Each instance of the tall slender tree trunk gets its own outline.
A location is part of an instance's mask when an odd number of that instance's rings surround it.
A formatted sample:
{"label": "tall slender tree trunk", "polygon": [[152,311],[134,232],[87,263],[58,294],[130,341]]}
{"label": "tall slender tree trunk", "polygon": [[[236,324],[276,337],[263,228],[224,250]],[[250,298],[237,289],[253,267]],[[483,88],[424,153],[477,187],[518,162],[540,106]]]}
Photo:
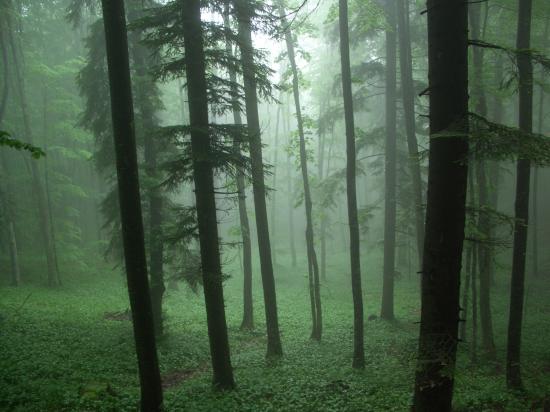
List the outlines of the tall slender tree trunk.
{"label": "tall slender tree trunk", "polygon": [[422,256],[424,245],[424,217],[423,194],[419,152],[416,134],[415,103],[415,95],[412,68],[412,60],[409,21],[409,0],[397,0],[398,31],[399,41],[399,55],[403,104],[404,108],[405,127],[409,157],[409,167],[412,181],[415,209],[415,219],[417,247],[418,258],[420,267],[422,264]]}
{"label": "tall slender tree trunk", "polygon": [[[320,221],[320,231],[319,235],[320,241],[320,276],[322,281],[326,281],[326,236],[327,214],[326,210],[321,210]],[[326,131],[319,132],[318,157],[318,181],[322,182],[324,178],[324,167],[326,135]],[[320,114],[321,116],[323,112],[322,108]]]}
{"label": "tall slender tree trunk", "polygon": [[[59,284],[59,274],[56,267],[55,258],[55,253],[51,233],[51,222],[49,218],[49,214],[46,196],[40,175],[38,164],[33,161],[30,165],[33,187],[37,202],[39,226],[45,251],[46,257],[48,280],[49,286],[55,286]],[[15,77],[17,87],[20,99],[20,103],[23,120],[25,139],[29,143],[33,144],[33,137],[26,96],[24,77],[20,65],[11,24],[8,23],[8,32],[12,54]]]}
{"label": "tall slender tree trunk", "polygon": [[[525,268],[527,241],[527,231],[529,208],[530,161],[526,159],[518,159],[517,166],[514,237],[511,285],[511,293],[509,315],[506,369],[507,386],[511,389],[518,389],[522,387],[520,364],[522,321],[523,316]],[[520,51],[517,56],[519,75],[519,127],[522,132],[532,133],[533,98],[533,73],[531,57],[527,52],[530,48],[532,0],[519,0],[517,35],[517,49]]]}
{"label": "tall slender tree trunk", "polygon": [[160,374],[157,355],[148,279],[140,196],[134,125],[134,119],[125,13],[123,0],[102,0],[102,4],[110,88],[112,119],[115,148],[122,236],[128,289],[133,323],[141,391],[141,410],[154,412],[162,410],[163,399]]}
{"label": "tall slender tree trunk", "polygon": [[310,289],[314,297],[312,311],[312,329],[311,338],[315,340],[320,340],[322,335],[322,313],[320,291],[319,268],[314,242],[314,232],[312,212],[313,205],[312,202],[308,170],[304,128],[300,100],[298,72],[295,57],[294,42],[291,31],[285,16],[285,11],[281,2],[279,2],[279,13],[282,26],[285,27],[285,38],[288,57],[292,73],[292,83],[297,122],[299,139],[300,161],[304,193],[304,200],[306,219],[306,245],[308,264],[308,269]]}
{"label": "tall slender tree trunk", "polygon": [[[491,184],[490,197],[490,205],[494,210],[498,210],[498,199],[500,180],[500,162],[496,161],[491,161],[489,165],[488,171]],[[503,99],[499,96],[495,96],[492,101],[492,113],[493,121],[498,124],[502,124],[502,116],[504,111],[503,104]],[[493,87],[499,87],[503,79],[503,56],[499,55],[497,58],[495,65],[495,75],[496,83]],[[490,260],[489,277],[492,285],[495,285],[495,257],[496,253],[494,248],[487,249],[491,254]]]}
{"label": "tall slender tree trunk", "polygon": [[462,290],[462,301],[461,305],[462,311],[462,322],[459,329],[459,338],[462,342],[466,340],[466,326],[468,319],[468,310],[469,298],[471,279],[471,271],[472,261],[473,249],[472,245],[468,245],[466,249],[466,264],[465,270],[462,271],[465,273],[464,280],[465,280],[463,289]]}
{"label": "tall slender tree trunk", "polygon": [[471,353],[471,359],[474,364],[477,362],[477,356],[478,324],[478,300],[477,275],[479,266],[478,263],[478,254],[479,248],[472,247],[473,256],[472,257],[472,264],[470,268],[470,272],[472,293],[472,330]]}
{"label": "tall slender tree trunk", "polygon": [[[533,265],[532,270],[534,278],[539,276],[539,258],[538,243],[539,239],[538,237],[539,227],[538,229],[539,221],[538,199],[539,185],[539,169],[535,164],[533,172],[532,217],[533,224],[532,225],[532,259]],[[539,102],[538,107],[538,126],[537,130],[539,134],[544,134],[544,109],[545,97],[544,88],[540,86]],[[545,27],[543,35],[543,39],[547,39],[550,26],[548,18],[545,23]]]}
{"label": "tall slender tree trunk", "polygon": [[351,277],[354,312],[354,350],[352,366],[358,369],[364,369],[365,365],[364,347],[363,302],[361,279],[360,256],[360,244],[359,227],[357,207],[356,178],[357,161],[356,156],[354,116],[350,63],[349,44],[348,5],[346,0],[339,0],[339,27],[342,81],[346,138],[346,152],[347,158],[346,171],[347,204],[350,239],[350,255]]}
{"label": "tall slender tree trunk", "polygon": [[386,109],[385,117],[386,123],[385,168],[385,199],[384,242],[383,285],[381,312],[381,318],[388,320],[394,320],[394,288],[395,266],[396,222],[396,158],[397,154],[396,103],[396,69],[397,61],[396,56],[397,52],[396,33],[396,4],[394,0],[389,0],[386,4],[387,23],[388,27],[386,31]]}
{"label": "tall slender tree trunk", "polygon": [[252,165],[251,169],[254,201],[256,216],[256,223],[264,298],[267,332],[267,357],[282,357],[282,347],[280,337],[277,308],[276,292],[268,223],[261,137],[258,108],[257,86],[254,68],[254,61],[251,28],[252,5],[246,0],[235,0],[235,9],[238,22],[238,31],[244,82],[245,100],[249,138],[251,161]]}
{"label": "tall slender tree trunk", "polygon": [[[132,52],[136,74],[139,80],[136,84],[137,105],[139,109],[142,123],[144,138],[144,151],[145,169],[150,182],[147,188],[147,200],[149,207],[148,225],[149,229],[149,268],[151,300],[156,337],[162,336],[164,332],[162,305],[163,296],[165,291],[163,262],[164,258],[163,235],[162,227],[163,219],[163,199],[160,187],[160,177],[158,169],[158,160],[159,144],[154,137],[154,132],[158,125],[153,100],[157,94],[156,87],[149,73],[148,50],[140,43],[142,35],[138,30],[130,34],[130,47]],[[139,18],[142,13],[138,5],[133,5],[131,12],[132,18]]]}
{"label": "tall slender tree trunk", "polygon": [[[250,232],[250,227],[247,210],[246,197],[246,191],[244,171],[240,167],[237,171],[236,181],[238,194],[238,203],[240,226],[243,246],[243,317],[241,325],[241,329],[254,329],[252,283],[252,252]],[[238,101],[236,97],[232,99],[232,108],[234,123],[240,126],[243,124]],[[230,69],[229,72],[233,96],[237,96],[237,76],[235,70]],[[229,5],[227,5],[224,16],[224,25],[226,29],[230,29],[229,10]],[[236,155],[240,155],[241,151],[241,145],[238,139],[233,139],[233,149]],[[226,41],[226,53],[233,56],[233,51],[230,42]]]}
{"label": "tall slender tree trunk", "polygon": [[[490,219],[486,210],[490,205],[489,190],[486,172],[486,161],[479,158],[476,162],[475,172],[478,191],[478,206],[480,210],[477,226],[483,238],[478,244],[479,283],[479,303],[483,350],[489,358],[494,359],[496,355],[493,332],[490,293],[491,283],[491,271],[492,249],[490,240],[492,235]],[[475,46],[472,51],[474,71],[472,86],[472,92],[476,102],[475,111],[483,117],[487,117],[487,106],[483,83],[483,49]],[[480,20],[481,16],[481,4],[470,4],[469,9],[470,22],[472,37],[476,39],[482,39],[482,33]]]}
{"label": "tall slender tree trunk", "polygon": [[[61,285],[61,280],[59,277],[60,270],[59,269],[58,257],[56,244],[55,221],[53,215],[53,203],[51,199],[49,165],[48,157],[44,157],[44,179],[46,199],[49,222],[50,222],[50,232],[55,268],[58,274],[58,285]],[[49,115],[47,110],[49,106],[48,97],[48,89],[46,85],[44,89],[43,100],[43,147],[45,152],[48,152],[49,126]]]}
{"label": "tall slender tree trunk", "polygon": [[465,207],[467,183],[467,166],[464,162],[468,154],[468,142],[464,135],[468,130],[468,23],[467,4],[462,0],[427,0],[428,34],[430,125],[429,167],[425,241],[424,245],[421,295],[422,301],[418,359],[414,395],[414,411],[419,412],[432,411],[451,412],[452,403],[459,317],[460,277],[465,221]]}
{"label": "tall slender tree trunk", "polygon": [[[279,130],[281,111],[281,105],[277,105],[276,121],[274,137],[272,174],[273,180],[272,186],[271,207],[271,234],[273,241],[274,246],[272,250],[273,254],[273,263],[274,267],[277,267],[277,252],[276,229],[277,228],[276,215],[277,207],[276,209],[277,189],[278,146]],[[281,94],[282,97],[282,91]]]}
{"label": "tall slender tree trunk", "polygon": [[[20,265],[19,265],[17,241],[15,230],[15,225],[12,211],[10,207],[10,201],[12,197],[8,170],[4,153],[0,153],[0,160],[4,174],[4,179],[5,183],[4,192],[2,197],[4,213],[8,229],[8,241],[11,267],[12,285],[19,286],[21,282]],[[2,80],[3,86],[1,90],[0,105],[0,130],[2,127],[9,94],[9,87],[10,85],[9,72],[8,49],[5,40],[5,32],[0,27],[0,49],[3,68],[2,75]]]}
{"label": "tall slender tree trunk", "polygon": [[193,163],[193,169],[202,271],[210,349],[213,371],[213,385],[219,389],[230,389],[234,387],[234,382],[230,356],[224,301],[215,195],[214,191],[213,156],[210,140],[206,72],[200,0],[191,0],[183,2],[183,26],[186,66],[187,90],[191,131],[191,144]]}
{"label": "tall slender tree trunk", "polygon": [[[289,224],[289,243],[291,259],[291,265],[294,269],[297,265],[297,262],[295,240],[294,215],[293,176],[292,170],[293,170],[290,151],[287,151],[286,161],[287,177],[288,208]],[[292,140],[290,126],[290,115],[289,104],[287,104],[286,123],[286,133],[288,140],[287,146],[291,146]]]}

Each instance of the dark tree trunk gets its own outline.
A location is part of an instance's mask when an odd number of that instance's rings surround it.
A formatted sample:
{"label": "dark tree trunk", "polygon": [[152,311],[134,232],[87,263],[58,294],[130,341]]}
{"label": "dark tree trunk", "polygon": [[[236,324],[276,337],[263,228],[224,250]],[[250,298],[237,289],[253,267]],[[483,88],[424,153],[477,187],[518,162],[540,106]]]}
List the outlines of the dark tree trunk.
{"label": "dark tree trunk", "polygon": [[193,162],[193,172],[198,223],[202,273],[213,374],[213,384],[218,389],[230,389],[234,387],[234,382],[230,356],[224,301],[218,230],[212,161],[213,157],[210,140],[206,72],[200,0],[184,1],[183,14],[183,26],[186,66],[187,89],[191,132],[191,143]]}
{"label": "dark tree trunk", "polygon": [[399,48],[399,55],[401,79],[401,83],[404,111],[405,125],[409,158],[409,165],[411,176],[413,189],[415,208],[415,217],[417,248],[418,257],[420,267],[422,264],[422,256],[424,244],[424,217],[423,194],[418,145],[416,136],[415,115],[415,95],[412,70],[412,61],[410,37],[409,22],[409,0],[397,0]]}
{"label": "dark tree trunk", "polygon": [[[40,175],[38,164],[33,161],[30,165],[33,188],[37,201],[39,226],[45,251],[49,286],[54,286],[59,285],[59,274],[57,270],[52,235],[46,196]],[[32,144],[33,138],[31,124],[26,96],[24,77],[20,66],[12,28],[8,25],[8,31],[11,49],[16,83],[20,99],[21,112],[22,112],[25,137],[26,141]]]}
{"label": "dark tree trunk", "polygon": [[472,364],[477,362],[478,318],[478,296],[477,279],[478,267],[479,269],[478,260],[478,253],[479,249],[475,247],[472,247],[473,253],[472,259],[472,263],[470,268],[470,272],[472,293],[472,335],[471,350],[471,354]]}
{"label": "dark tree trunk", "polygon": [[[154,137],[155,130],[158,125],[153,100],[158,93],[153,80],[148,73],[149,68],[148,55],[149,51],[140,43],[142,35],[137,31],[130,35],[130,42],[136,73],[139,80],[136,84],[137,105],[141,116],[144,139],[144,151],[145,169],[150,182],[147,188],[147,199],[149,206],[148,224],[149,228],[149,266],[151,301],[155,328],[155,334],[158,338],[163,335],[164,329],[163,324],[162,301],[165,290],[164,279],[163,257],[164,253],[162,224],[163,220],[163,200],[160,188],[160,178],[158,168],[158,160],[159,144]],[[139,9],[132,12],[138,19],[140,15]]]}
{"label": "dark tree trunk", "polygon": [[314,232],[312,212],[313,207],[312,203],[308,172],[307,157],[304,128],[300,101],[298,72],[295,58],[294,41],[292,37],[292,32],[286,20],[284,7],[279,2],[279,13],[282,25],[285,29],[285,37],[288,57],[292,73],[292,83],[299,139],[300,161],[304,193],[304,200],[306,219],[306,246],[307,254],[310,291],[314,298],[312,302],[312,329],[311,338],[315,340],[320,340],[322,335],[322,313],[320,291],[319,269],[317,257],[314,245]]}
{"label": "dark tree trunk", "polygon": [[[486,161],[480,158],[476,163],[475,172],[478,191],[478,206],[480,210],[477,227],[483,239],[478,244],[479,284],[479,303],[483,350],[490,359],[494,359],[496,355],[493,332],[490,293],[491,283],[491,271],[492,249],[490,241],[492,234],[489,214],[485,210],[490,206],[489,191],[486,173]],[[476,113],[484,117],[488,116],[486,98],[482,81],[484,58],[483,49],[479,47],[473,47],[473,60],[474,72],[472,84],[472,94],[475,98],[476,104],[475,109]],[[469,9],[470,22],[472,38],[482,40],[483,36],[480,23],[481,13],[481,4],[470,4]]]}
{"label": "dark tree trunk", "polygon": [[254,70],[254,61],[251,28],[252,5],[246,0],[235,0],[235,7],[237,16],[245,94],[245,102],[250,143],[250,153],[252,165],[251,169],[254,201],[256,216],[256,223],[264,297],[267,333],[267,357],[282,357],[282,347],[280,337],[277,308],[276,291],[272,259],[266,201],[266,194],[262,153],[261,132],[259,120],[257,90],[257,85]]}
{"label": "dark tree trunk", "polygon": [[[530,161],[526,159],[519,159],[517,165],[514,236],[510,302],[508,332],[506,371],[507,385],[510,389],[520,389],[522,385],[520,366],[521,337],[524,299],[524,286],[529,204]],[[517,56],[519,73],[519,127],[522,132],[532,133],[533,93],[533,76],[531,55],[519,52]],[[530,49],[532,0],[523,0],[519,2],[517,36],[517,50],[526,51]]]}
{"label": "dark tree trunk", "polygon": [[[253,303],[252,288],[252,251],[250,233],[250,226],[247,211],[245,178],[243,170],[240,167],[237,171],[236,181],[238,194],[238,202],[240,226],[243,245],[243,318],[240,329],[254,329]],[[234,123],[239,126],[243,124],[240,110],[237,98],[232,99],[232,108]],[[232,92],[235,97],[237,94],[237,76],[235,70],[230,69],[229,73],[232,86]],[[230,28],[229,13],[229,4],[227,6],[224,17],[224,24],[226,28]],[[236,138],[233,142],[233,149],[236,155],[239,155],[241,151],[240,143]],[[233,51],[230,43],[226,41],[226,51],[228,55],[233,55]]]}
{"label": "dark tree trunk", "polygon": [[126,273],[133,323],[141,391],[141,410],[146,411],[161,411],[163,400],[160,375],[155,340],[144,243],[144,236],[141,207],[134,125],[134,118],[129,63],[129,57],[124,5],[123,0],[102,0],[111,100],[113,131],[115,145],[119,200]]}
{"label": "dark tree trunk", "polygon": [[[468,143],[464,135],[468,128],[468,26],[467,3],[461,0],[428,0],[427,5],[428,24],[430,124],[429,167],[425,241],[423,258],[422,281],[422,302],[418,360],[415,385],[414,408],[416,412],[432,411],[451,412],[454,379],[453,372],[456,356],[459,315],[460,276],[465,220],[465,208],[467,181],[467,166],[464,162],[468,154]],[[437,137],[442,131],[446,137]]]}
{"label": "dark tree trunk", "polygon": [[346,177],[348,215],[350,238],[350,257],[352,290],[354,310],[354,350],[352,366],[362,370],[365,366],[364,345],[363,304],[360,261],[360,241],[357,205],[356,182],[356,158],[355,135],[352,88],[349,50],[348,7],[347,0],[339,0],[339,22],[341,66],[346,136],[346,152],[347,156]]}
{"label": "dark tree trunk", "polygon": [[386,131],[385,160],[385,194],[384,247],[383,284],[381,312],[381,318],[388,320],[394,320],[394,287],[395,265],[396,221],[396,162],[397,148],[396,133],[396,55],[397,51],[396,36],[396,4],[393,0],[389,0],[386,4],[387,22],[388,27],[386,31],[386,105],[385,109]]}
{"label": "dark tree trunk", "polygon": [[472,245],[468,245],[466,249],[466,261],[465,270],[463,270],[464,275],[465,273],[464,280],[465,280],[464,285],[462,289],[462,301],[461,305],[462,311],[462,322],[459,329],[459,338],[462,342],[466,340],[466,326],[468,319],[468,309],[471,278],[471,271],[472,261],[473,249]]}

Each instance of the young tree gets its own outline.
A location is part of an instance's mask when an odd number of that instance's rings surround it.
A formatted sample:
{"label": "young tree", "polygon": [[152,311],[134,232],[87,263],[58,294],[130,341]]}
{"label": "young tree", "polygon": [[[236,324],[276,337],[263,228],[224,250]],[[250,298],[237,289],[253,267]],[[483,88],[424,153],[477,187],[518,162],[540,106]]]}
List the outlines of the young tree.
{"label": "young tree", "polygon": [[123,0],[102,0],[102,5],[106,45],[111,100],[113,131],[114,136],[122,233],[128,289],[133,322],[141,391],[141,410],[146,411],[161,411],[163,400],[155,340],[144,243],[144,235],[141,208],[134,124],[134,118],[129,63],[129,58],[125,10]]}
{"label": "young tree", "polygon": [[467,167],[468,143],[465,135],[468,131],[468,26],[467,3],[461,0],[427,0],[428,31],[430,144],[429,149],[429,168],[425,241],[424,245],[421,296],[422,300],[419,344],[413,408],[417,412],[432,411],[451,412],[459,317],[460,273],[465,221],[465,208],[467,181]]}
{"label": "young tree", "polygon": [[267,333],[267,357],[282,357],[282,348],[280,336],[277,309],[276,292],[271,251],[267,212],[261,137],[258,108],[257,85],[254,69],[254,51],[252,41],[251,19],[254,12],[254,6],[247,0],[234,0],[235,11],[238,24],[239,46],[241,54],[241,62],[244,82],[245,102],[250,149],[252,181],[261,271],[264,297]]}
{"label": "young tree", "polygon": [[386,105],[385,109],[386,131],[385,160],[385,194],[384,247],[383,284],[381,312],[381,318],[388,320],[394,320],[394,287],[395,265],[396,219],[396,158],[397,154],[396,139],[396,65],[397,61],[396,26],[395,16],[396,4],[393,0],[389,0],[386,4],[387,21],[386,38]]}
{"label": "young tree", "polygon": [[[508,332],[506,371],[507,386],[511,389],[520,389],[522,385],[520,365],[522,321],[523,315],[525,267],[527,243],[527,229],[529,209],[530,160],[519,158],[517,162],[514,236],[510,302]],[[533,95],[533,71],[531,58],[529,53],[531,37],[532,0],[520,0],[518,7],[517,46],[518,53],[517,57],[519,73],[519,127],[522,132],[532,133]]]}
{"label": "young tree", "polygon": [[298,71],[296,63],[295,54],[294,42],[291,29],[285,17],[285,10],[283,4],[279,0],[279,14],[282,26],[285,32],[285,40],[287,49],[287,53],[292,74],[292,86],[298,130],[299,140],[300,164],[304,193],[304,202],[306,218],[306,244],[310,294],[312,317],[312,329],[311,338],[315,340],[320,340],[322,335],[322,313],[320,293],[319,267],[314,244],[314,233],[312,212],[313,206],[309,180],[305,137],[303,119],[301,110]]}
{"label": "young tree", "polygon": [[206,306],[207,322],[213,371],[213,384],[217,389],[230,389],[234,387],[234,381],[231,363],[224,303],[223,288],[214,187],[213,166],[213,157],[209,127],[206,70],[200,0],[185,0],[183,4],[183,29],[185,53],[187,86],[190,126],[194,186],[199,235],[203,286]]}
{"label": "young tree", "polygon": [[356,156],[354,119],[349,47],[348,10],[347,0],[339,0],[339,26],[342,81],[346,137],[346,154],[347,158],[346,169],[346,177],[348,216],[350,239],[350,255],[351,277],[354,312],[354,350],[352,366],[359,369],[365,368],[364,344],[363,305],[360,262],[360,243],[356,187]]}

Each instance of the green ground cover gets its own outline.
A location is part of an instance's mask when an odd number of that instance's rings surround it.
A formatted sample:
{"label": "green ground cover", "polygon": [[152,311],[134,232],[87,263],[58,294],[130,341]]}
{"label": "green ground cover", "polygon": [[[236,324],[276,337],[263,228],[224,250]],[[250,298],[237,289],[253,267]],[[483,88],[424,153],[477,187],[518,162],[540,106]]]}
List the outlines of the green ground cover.
{"label": "green ground cover", "polygon": [[[365,321],[366,371],[358,372],[351,369],[352,335],[352,308],[346,255],[331,256],[327,279],[323,288],[324,335],[321,343],[311,342],[306,274],[283,264],[277,268],[278,303],[285,356],[282,361],[266,365],[263,309],[258,271],[255,272],[255,309],[256,331],[249,332],[239,331],[242,308],[241,295],[241,279],[237,262],[229,265],[225,271],[232,276],[226,283],[226,307],[237,390],[218,394],[211,389],[208,349],[202,292],[196,295],[183,285],[167,292],[165,304],[168,334],[159,344],[160,363],[165,387],[165,406],[169,411],[407,411],[410,404],[413,385],[419,308],[417,279],[405,276],[396,284],[396,323],[377,320]],[[0,292],[0,411],[135,411],[139,394],[131,324],[126,313],[128,302],[123,276],[106,268],[98,273],[67,277],[62,288],[50,289],[37,284],[14,288],[2,285]],[[527,290],[527,312],[525,318],[523,359],[526,394],[512,394],[506,390],[504,365],[508,290],[504,281],[496,283],[493,299],[498,355],[498,362],[480,361],[480,365],[472,365],[469,355],[470,342],[461,344],[457,370],[455,406],[458,411],[519,411],[542,410],[541,402],[550,392],[550,302],[544,300],[542,294],[550,285],[550,281],[530,281]],[[365,315],[377,314],[380,300],[381,276],[373,267],[379,267],[379,256],[373,256],[364,265]]]}

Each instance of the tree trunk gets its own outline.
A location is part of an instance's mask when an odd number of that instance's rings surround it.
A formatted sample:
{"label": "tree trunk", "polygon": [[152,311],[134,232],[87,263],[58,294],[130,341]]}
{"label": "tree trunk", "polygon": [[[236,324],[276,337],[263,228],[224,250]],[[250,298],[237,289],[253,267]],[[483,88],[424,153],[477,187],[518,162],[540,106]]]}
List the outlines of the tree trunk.
{"label": "tree trunk", "polygon": [[386,3],[387,23],[388,27],[386,31],[386,111],[385,115],[386,125],[385,168],[385,194],[384,247],[383,282],[381,313],[381,318],[388,320],[394,320],[394,287],[395,265],[396,221],[396,162],[397,150],[396,133],[396,58],[397,49],[396,38],[396,23],[395,19],[396,3],[391,0]]}
{"label": "tree trunk", "polygon": [[242,67],[243,72],[247,121],[250,144],[250,154],[252,165],[251,169],[254,201],[256,216],[256,224],[264,298],[268,342],[267,343],[267,357],[282,357],[282,347],[280,337],[277,308],[276,291],[272,259],[266,201],[266,195],[262,154],[261,132],[259,120],[257,91],[257,87],[254,69],[254,61],[251,28],[251,16],[253,11],[246,0],[235,0],[235,9],[237,15]]}
{"label": "tree trunk", "polygon": [[144,243],[144,235],[141,208],[137,159],[135,139],[133,108],[124,4],[122,0],[102,0],[111,101],[111,106],[116,159],[120,212],[127,282],[132,314],[141,390],[141,410],[146,411],[161,411],[163,401],[160,375],[155,340]]}
{"label": "tree trunk", "polygon": [[[286,163],[287,173],[288,212],[289,218],[289,243],[291,259],[291,265],[294,269],[297,265],[297,262],[295,240],[294,215],[293,186],[292,184],[293,180],[292,170],[291,157],[290,151],[287,151]],[[286,121],[286,131],[288,139],[287,145],[290,146],[292,138],[291,139],[290,120],[290,112],[291,111],[287,110]],[[289,106],[287,104],[287,109]]]}
{"label": "tree trunk", "polygon": [[472,363],[476,364],[477,360],[477,347],[478,325],[478,296],[477,279],[478,267],[479,269],[478,260],[478,253],[479,249],[474,246],[472,248],[473,251],[472,262],[470,269],[470,271],[472,294],[472,334],[471,351],[471,355]]}
{"label": "tree trunk", "polygon": [[[252,251],[250,233],[250,226],[247,212],[246,197],[246,191],[244,171],[240,167],[237,171],[236,181],[238,194],[238,202],[240,225],[243,247],[243,318],[240,326],[241,330],[250,329],[254,328],[253,306],[252,285]],[[237,98],[232,98],[232,108],[234,123],[239,126],[243,124]],[[230,69],[229,72],[233,96],[237,96],[237,76],[235,70]],[[229,12],[229,6],[227,4],[224,17],[224,26],[230,29]],[[236,155],[240,155],[241,150],[240,143],[237,139],[233,140],[233,149]],[[230,43],[226,41],[226,51],[228,55],[233,55],[233,51]]]}
{"label": "tree trunk", "polygon": [[347,0],[339,0],[339,27],[342,81],[346,137],[346,153],[347,157],[346,172],[347,203],[350,238],[350,255],[351,277],[354,312],[354,350],[352,367],[359,369],[365,369],[364,345],[363,304],[360,261],[360,243],[356,187],[356,158],[355,133],[352,88],[349,50],[348,7]]}
{"label": "tree trunk", "polygon": [[[52,240],[51,231],[51,224],[48,210],[46,197],[40,176],[39,168],[37,162],[31,161],[30,166],[34,192],[37,200],[39,225],[46,256],[48,283],[49,286],[55,286],[59,284],[59,274],[56,267],[55,260],[55,253]],[[21,67],[20,67],[12,29],[8,27],[13,60],[14,69],[16,83],[20,99],[20,103],[23,120],[25,139],[28,143],[33,143],[33,138],[26,97],[24,78],[21,72]]]}
{"label": "tree trunk", "polygon": [[[163,296],[165,292],[163,258],[164,254],[162,225],[163,221],[163,200],[160,188],[160,178],[158,170],[158,159],[159,144],[154,137],[155,130],[158,125],[153,100],[158,93],[153,80],[148,73],[149,68],[148,55],[149,51],[140,43],[142,36],[142,32],[136,31],[130,35],[130,42],[136,73],[139,80],[136,84],[136,99],[142,122],[144,141],[144,151],[145,169],[150,182],[147,188],[147,199],[149,206],[148,224],[149,228],[149,266],[151,301],[155,328],[155,334],[158,338],[163,335],[164,331],[162,307]],[[139,8],[132,11],[135,18],[139,18],[141,14]]]}
{"label": "tree trunk", "polygon": [[308,264],[308,272],[310,280],[309,284],[314,296],[312,312],[312,329],[311,338],[315,340],[320,340],[322,335],[322,313],[320,291],[319,268],[314,243],[314,232],[312,212],[312,203],[308,172],[307,157],[304,128],[300,101],[298,72],[295,57],[294,42],[290,28],[286,20],[284,7],[279,1],[279,13],[282,26],[285,27],[285,37],[288,57],[292,73],[292,83],[297,122],[299,139],[300,161],[304,192],[304,200],[306,219],[306,245]]}
{"label": "tree trunk", "polygon": [[[4,181],[6,182],[3,195],[3,207],[8,229],[8,240],[10,257],[12,281],[12,286],[19,286],[21,282],[19,261],[18,256],[17,240],[15,232],[15,225],[13,219],[12,212],[9,206],[9,201],[11,198],[11,186],[9,180],[8,169],[3,151],[0,155],[0,159],[4,173]],[[3,84],[2,93],[0,100],[0,130],[3,122],[9,94],[9,72],[8,51],[6,43],[4,40],[4,33],[0,29],[0,49],[3,67],[2,80]]]}
{"label": "tree trunk", "polygon": [[[539,186],[539,168],[535,165],[533,170],[534,174],[533,178],[532,221],[533,221],[532,228],[532,256],[533,266],[532,270],[534,278],[539,276],[538,228],[539,222],[538,198]],[[544,113],[545,93],[541,84],[540,89],[538,112],[538,134],[544,134]],[[545,26],[543,35],[543,39],[547,39],[550,26],[550,22],[546,19]]]}
{"label": "tree trunk", "polygon": [[[467,3],[461,0],[427,0],[428,23],[430,126],[429,165],[425,245],[424,245],[421,294],[422,300],[418,359],[414,395],[414,408],[415,412],[434,411],[451,412],[459,317],[460,277],[465,220],[465,208],[467,181],[467,166],[464,162],[468,154],[468,143],[464,135],[468,129],[468,26]],[[439,133],[445,133],[445,137],[440,137]]]}
{"label": "tree trunk", "polygon": [[[277,173],[278,151],[278,146],[279,128],[281,112],[281,106],[280,103],[277,107],[276,122],[275,130],[274,143],[273,150],[274,150],[272,170],[273,184],[272,188],[271,203],[271,228],[272,232],[271,234],[273,241],[274,246],[272,250],[273,256],[273,264],[276,269],[277,265],[277,251],[276,230],[277,226],[276,219],[276,206],[277,184]],[[282,91],[281,94],[282,97]]]}
{"label": "tree trunk", "polygon": [[[491,306],[490,300],[492,247],[490,242],[492,235],[490,218],[486,210],[490,205],[488,186],[486,174],[486,161],[480,158],[476,163],[476,176],[478,192],[478,207],[480,211],[477,227],[483,238],[478,244],[479,283],[479,303],[483,350],[490,359],[494,359],[496,355],[493,333]],[[472,93],[476,101],[475,111],[483,117],[487,117],[487,107],[486,98],[483,86],[483,49],[479,47],[473,47],[473,59],[474,73],[472,85]],[[480,21],[481,13],[481,4],[470,4],[469,9],[471,31],[473,39],[483,39]]]}
{"label": "tree trunk", "polygon": [[230,356],[224,301],[215,195],[214,191],[213,156],[210,141],[206,71],[201,14],[200,0],[184,1],[183,11],[183,25],[186,66],[187,89],[191,132],[191,143],[195,192],[203,282],[207,316],[207,321],[213,372],[213,384],[217,389],[230,389],[234,387],[234,382]]}
{"label": "tree trunk", "polygon": [[[320,221],[320,232],[319,236],[320,240],[320,275],[322,282],[326,281],[326,235],[327,215],[327,211],[321,209]],[[318,181],[322,182],[325,176],[324,167],[325,151],[326,135],[326,131],[324,130],[319,133],[318,151]],[[321,102],[321,106],[320,117],[324,112],[323,107],[325,102]],[[329,96],[327,94],[326,99],[327,105],[329,100]]]}
{"label": "tree trunk", "polygon": [[465,275],[465,281],[464,286],[462,290],[462,301],[461,305],[462,311],[462,322],[459,329],[459,338],[462,342],[466,340],[466,326],[468,318],[468,306],[469,298],[468,296],[470,292],[471,274],[472,261],[473,249],[472,245],[468,245],[466,252],[466,266],[464,271]]}
{"label": "tree trunk", "polygon": [[409,165],[411,176],[413,189],[415,208],[415,222],[416,228],[417,250],[419,262],[419,266],[422,266],[422,256],[424,244],[424,225],[423,194],[420,164],[420,160],[416,135],[415,116],[415,95],[412,70],[412,61],[410,37],[409,22],[409,0],[397,0],[398,4],[397,8],[398,22],[399,50],[402,96],[403,100],[405,124],[409,157]]}
{"label": "tree trunk", "polygon": [[[518,159],[517,166],[514,235],[510,302],[508,332],[506,371],[507,385],[509,389],[518,389],[522,387],[520,364],[521,335],[524,299],[524,286],[529,204],[530,166],[530,161],[526,159]],[[531,55],[519,52],[517,56],[519,75],[519,127],[522,132],[532,133],[533,93],[533,78]],[[526,51],[530,49],[532,0],[523,0],[519,2],[517,36],[517,50]]]}

